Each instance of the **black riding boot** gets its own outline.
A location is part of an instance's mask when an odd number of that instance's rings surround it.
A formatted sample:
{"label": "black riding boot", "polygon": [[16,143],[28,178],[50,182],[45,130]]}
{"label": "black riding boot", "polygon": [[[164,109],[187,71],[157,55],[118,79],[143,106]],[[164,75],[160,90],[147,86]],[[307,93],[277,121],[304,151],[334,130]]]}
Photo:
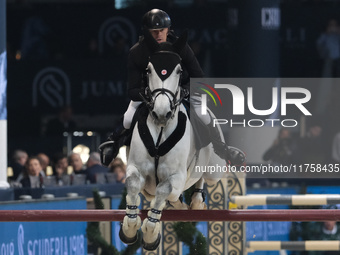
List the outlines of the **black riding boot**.
{"label": "black riding boot", "polygon": [[108,166],[114,158],[118,155],[121,145],[120,141],[126,134],[128,130],[124,128],[123,123],[123,119],[122,119],[108,138],[106,142],[102,143],[99,147],[99,149],[101,156],[101,161],[103,165]]}
{"label": "black riding boot", "polygon": [[125,129],[123,125],[123,120],[120,121],[110,136],[108,137],[108,141],[112,141],[116,142],[120,140],[123,136],[124,137],[128,129]]}
{"label": "black riding boot", "polygon": [[240,165],[244,163],[245,161],[245,155],[240,149],[233,147],[229,146],[228,147],[226,143],[222,142],[221,136],[217,127],[213,127],[211,123],[207,126],[209,127],[209,131],[212,144],[215,152],[220,158],[230,162],[231,165]]}

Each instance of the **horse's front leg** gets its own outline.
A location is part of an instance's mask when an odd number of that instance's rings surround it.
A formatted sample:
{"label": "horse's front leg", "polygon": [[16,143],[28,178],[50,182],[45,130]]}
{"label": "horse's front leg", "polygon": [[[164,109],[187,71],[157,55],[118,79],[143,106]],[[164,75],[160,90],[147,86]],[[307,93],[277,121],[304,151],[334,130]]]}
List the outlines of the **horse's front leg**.
{"label": "horse's front leg", "polygon": [[137,232],[141,225],[141,219],[138,215],[139,211],[138,207],[140,204],[140,198],[139,193],[144,185],[144,179],[141,175],[136,167],[130,164],[127,169],[126,188],[127,186],[126,207],[126,215],[124,218],[119,234],[121,241],[127,244],[132,244],[137,241]]}
{"label": "horse's front leg", "polygon": [[200,209],[207,209],[207,205],[205,203],[205,192],[203,188],[204,188],[204,179],[203,177],[199,179],[199,180],[195,185],[195,189],[192,195],[191,200],[190,208],[199,210]]}
{"label": "horse's front leg", "polygon": [[157,185],[155,198],[151,202],[151,209],[148,213],[148,217],[143,221],[142,229],[143,233],[143,248],[147,250],[156,250],[160,242],[161,237],[160,232],[160,222],[161,214],[163,209],[166,204],[166,199],[173,200],[177,200],[182,192],[184,187],[183,176],[173,175]]}

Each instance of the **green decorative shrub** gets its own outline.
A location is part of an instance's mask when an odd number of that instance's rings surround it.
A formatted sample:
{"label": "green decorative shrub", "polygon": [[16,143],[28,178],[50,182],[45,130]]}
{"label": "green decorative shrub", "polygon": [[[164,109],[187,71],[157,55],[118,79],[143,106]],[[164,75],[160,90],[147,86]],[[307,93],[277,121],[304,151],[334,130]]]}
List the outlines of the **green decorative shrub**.
{"label": "green decorative shrub", "polygon": [[[107,242],[102,236],[99,229],[99,222],[89,222],[86,231],[88,240],[93,243],[94,246],[101,249],[102,250],[101,255],[134,255],[136,252],[141,246],[141,233],[138,233],[138,240],[132,245],[127,246],[127,248],[121,252],[120,252],[113,246],[107,243]],[[104,209],[104,206],[100,196],[97,190],[94,190],[93,192],[95,207],[97,209]]]}

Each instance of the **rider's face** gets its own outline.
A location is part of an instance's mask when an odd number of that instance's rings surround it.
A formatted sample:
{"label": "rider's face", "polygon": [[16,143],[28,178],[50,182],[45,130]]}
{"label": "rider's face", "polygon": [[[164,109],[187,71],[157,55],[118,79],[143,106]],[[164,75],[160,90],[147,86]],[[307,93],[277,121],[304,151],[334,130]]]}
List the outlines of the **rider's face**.
{"label": "rider's face", "polygon": [[166,42],[168,31],[170,29],[166,28],[162,28],[164,29],[156,29],[150,30],[150,32],[154,39],[159,43]]}

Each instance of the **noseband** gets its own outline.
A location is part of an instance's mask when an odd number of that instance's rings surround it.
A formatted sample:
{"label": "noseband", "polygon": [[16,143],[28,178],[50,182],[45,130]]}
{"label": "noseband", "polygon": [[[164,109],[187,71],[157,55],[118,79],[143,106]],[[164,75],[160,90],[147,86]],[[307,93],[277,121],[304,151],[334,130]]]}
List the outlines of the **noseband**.
{"label": "noseband", "polygon": [[178,87],[175,93],[174,93],[170,90],[163,88],[159,88],[152,91],[151,91],[149,87],[146,87],[146,92],[148,100],[147,103],[149,109],[151,112],[154,108],[154,103],[158,96],[161,95],[166,95],[170,102],[170,107],[171,111],[174,111],[176,108],[181,102],[183,98],[181,98],[178,100],[177,101],[177,97],[179,90],[179,85]]}

